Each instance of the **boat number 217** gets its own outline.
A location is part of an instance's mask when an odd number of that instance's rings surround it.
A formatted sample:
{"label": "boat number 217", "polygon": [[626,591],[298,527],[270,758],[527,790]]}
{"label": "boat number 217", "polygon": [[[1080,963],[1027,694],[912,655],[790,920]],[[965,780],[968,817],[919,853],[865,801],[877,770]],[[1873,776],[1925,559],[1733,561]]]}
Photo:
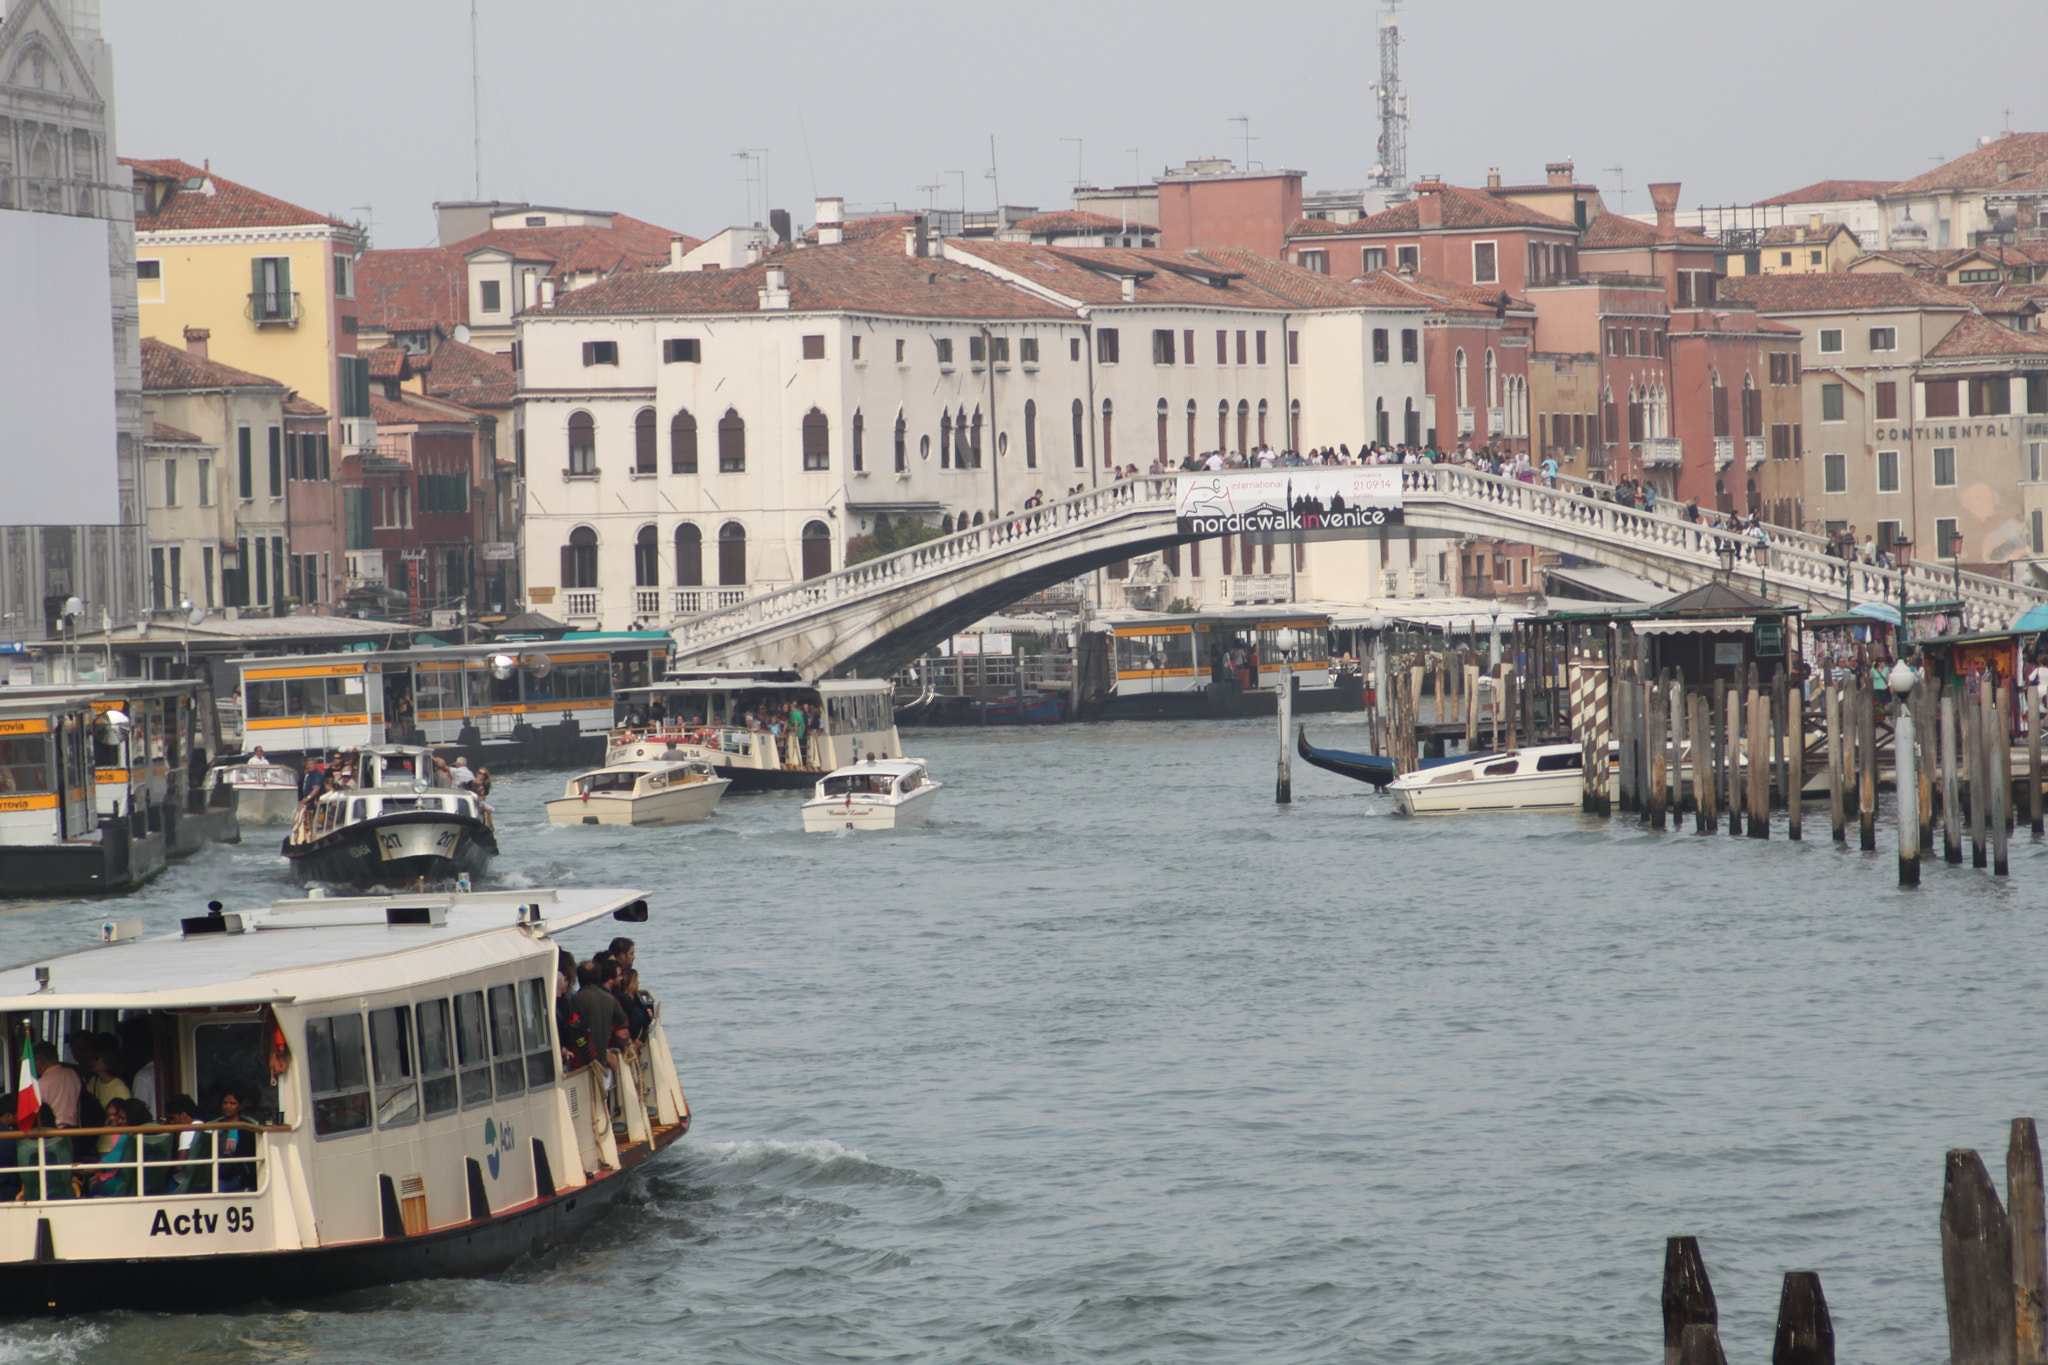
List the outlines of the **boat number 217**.
{"label": "boat number 217", "polygon": [[[380,840],[387,857],[399,854],[402,843],[402,835],[395,831],[381,833]],[[435,847],[438,852],[445,853],[451,849],[459,836],[459,831],[449,830],[440,834],[435,841]]]}

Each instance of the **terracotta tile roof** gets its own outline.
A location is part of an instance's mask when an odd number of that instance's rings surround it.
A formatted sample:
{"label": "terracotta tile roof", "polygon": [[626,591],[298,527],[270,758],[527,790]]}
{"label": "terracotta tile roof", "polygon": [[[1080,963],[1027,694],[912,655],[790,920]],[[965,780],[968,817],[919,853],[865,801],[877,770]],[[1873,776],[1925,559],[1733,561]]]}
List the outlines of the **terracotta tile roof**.
{"label": "terracotta tile roof", "polygon": [[1982,312],[1990,316],[2010,316],[2039,311],[2044,294],[2048,294],[2048,286],[2025,286],[2002,282],[1945,286],[1950,291],[1971,302]]}
{"label": "terracotta tile roof", "polygon": [[[1439,230],[1450,231],[1517,227],[1546,228],[1569,232],[1575,230],[1569,223],[1479,190],[1445,185],[1437,194],[1442,206],[1442,226]],[[1392,233],[1415,233],[1421,231],[1418,214],[1418,197],[1347,225],[1338,225],[1337,231],[1348,234],[1378,235]]]}
{"label": "terracotta tile roof", "polygon": [[445,330],[469,321],[466,265],[460,253],[448,248],[371,250],[361,255],[356,271],[360,326],[387,332],[430,330],[437,326]]}
{"label": "terracotta tile roof", "polygon": [[328,414],[327,410],[318,404],[294,394],[287,396],[284,405],[284,412],[288,416],[325,418]]}
{"label": "terracotta tile roof", "polygon": [[1831,179],[1821,181],[1758,201],[1759,205],[1786,206],[1815,203],[1838,202],[1868,199],[1893,189],[1897,181]]}
{"label": "terracotta tile roof", "polygon": [[395,344],[386,344],[367,352],[369,374],[372,379],[389,380],[403,380],[410,372],[408,351]]}
{"label": "terracotta tile roof", "polygon": [[1190,253],[1243,274],[1245,280],[1297,309],[1381,308],[1404,309],[1428,307],[1410,291],[1391,287],[1376,276],[1341,280],[1287,263],[1246,247],[1211,247]]}
{"label": "terracotta tile roof", "polygon": [[847,242],[864,241],[883,236],[888,236],[900,242],[902,232],[914,225],[916,216],[911,214],[866,216],[849,220],[842,224],[842,241]]}
{"label": "terracotta tile roof", "polygon": [[1953,359],[2017,355],[2048,355],[2048,334],[2018,332],[1975,313],[1964,316],[1938,343],[1925,352],[1926,359]]}
{"label": "terracotta tile roof", "polygon": [[[118,158],[136,173],[136,178],[174,182],[176,186],[153,215],[137,211],[135,223],[137,231],[185,231],[263,227],[324,226],[353,230],[351,225],[260,192],[192,164],[174,159],[152,160]],[[183,188],[195,179],[207,182],[212,190]]]}
{"label": "terracotta tile roof", "polygon": [[[751,313],[760,312],[758,296],[770,264],[784,268],[793,311],[846,311],[921,317],[1064,317],[1069,311],[956,262],[907,257],[897,234],[883,234],[867,240],[778,252],[766,260],[737,269],[695,272],[637,271],[612,277],[559,295],[552,312],[562,316]],[[1048,250],[1019,244],[1002,244],[1028,250]]]}
{"label": "terracotta tile roof", "polygon": [[1353,225],[1339,223],[1325,219],[1303,219],[1295,222],[1288,230],[1288,237],[1345,232]]}
{"label": "terracotta tile roof", "polygon": [[1971,253],[1969,249],[1923,249],[1895,248],[1862,253],[1849,263],[1851,268],[1873,260],[1891,262],[1912,271],[1929,271],[1945,269],[1956,260]]}
{"label": "terracotta tile roof", "polygon": [[1855,235],[1846,225],[1836,222],[1824,222],[1817,236],[1804,225],[1783,224],[1769,228],[1758,241],[1760,247],[1823,246],[1842,234]]}
{"label": "terracotta tile roof", "polygon": [[442,343],[435,353],[426,386],[429,395],[471,408],[484,409],[510,407],[517,389],[517,381],[508,356],[491,353],[463,343],[451,340]]}
{"label": "terracotta tile roof", "polygon": [[391,399],[373,394],[371,398],[372,417],[379,426],[466,424],[470,420],[466,414],[451,413],[434,406],[413,402],[406,398]]}
{"label": "terracotta tile roof", "polygon": [[1752,303],[1760,313],[1771,314],[1928,308],[1948,310],[1969,310],[1970,303],[1951,289],[1904,273],[1821,273],[1743,276],[1722,280],[1719,287],[1728,299]]}
{"label": "terracotta tile roof", "polygon": [[1402,307],[1398,297],[1376,286],[1337,280],[1244,248],[1208,248],[1198,251],[1128,248],[1067,248],[1045,245],[949,239],[946,247],[1023,278],[1064,298],[1095,306],[1124,304],[1123,277],[1134,276],[1136,304],[1279,310],[1313,307]]}
{"label": "terracotta tile roof", "polygon": [[2048,191],[2048,163],[2030,172],[2018,175],[2009,180],[1987,188],[1987,193],[1993,196],[2018,195],[2023,196],[2038,195]]}
{"label": "terracotta tile roof", "polygon": [[1122,219],[1081,210],[1062,210],[1045,213],[1013,223],[1010,230],[1045,233],[1081,234],[1085,233],[1120,232],[1133,228],[1146,232],[1157,232],[1156,227],[1141,223],[1128,223]]}
{"label": "terracotta tile roof", "polygon": [[[519,260],[548,263],[551,275],[596,274],[604,276],[665,265],[670,259],[670,239],[681,234],[622,215],[615,215],[612,227],[580,226],[524,228],[495,228],[448,245],[447,249],[462,257],[487,248],[503,251]],[[696,239],[682,236],[685,251],[702,244]]]}
{"label": "terracotta tile roof", "polygon": [[1395,292],[1399,295],[1422,301],[1425,305],[1449,315],[1495,317],[1503,311],[1532,312],[1534,307],[1527,301],[1495,288],[1465,284],[1424,275],[1382,270],[1366,276],[1364,281]]}
{"label": "terracotta tile roof", "polygon": [[197,356],[186,350],[153,338],[145,338],[140,341],[144,390],[178,390],[234,388],[286,388],[280,381]]}
{"label": "terracotta tile roof", "polygon": [[2028,174],[2048,165],[2048,133],[2015,133],[1996,140],[1918,176],[1899,183],[1883,193],[1887,199],[1945,191],[1999,188],[1998,169],[2003,164],[2009,177]]}
{"label": "terracotta tile roof", "polygon": [[1693,229],[1678,227],[1668,230],[1614,213],[1605,213],[1594,219],[1581,235],[1580,248],[1590,250],[1668,245],[1716,249],[1716,243]]}
{"label": "terracotta tile roof", "polygon": [[152,420],[151,443],[209,444],[203,437],[168,424]]}

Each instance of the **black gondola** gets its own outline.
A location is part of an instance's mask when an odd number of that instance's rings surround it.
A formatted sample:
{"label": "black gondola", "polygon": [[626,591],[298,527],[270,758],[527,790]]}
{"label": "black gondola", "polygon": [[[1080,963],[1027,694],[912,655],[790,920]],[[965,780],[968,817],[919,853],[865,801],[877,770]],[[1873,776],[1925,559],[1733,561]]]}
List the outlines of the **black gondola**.
{"label": "black gondola", "polygon": [[1304,727],[1297,727],[1297,751],[1302,759],[1312,765],[1355,780],[1368,783],[1382,790],[1397,777],[1394,761],[1384,756],[1317,747],[1307,741]]}

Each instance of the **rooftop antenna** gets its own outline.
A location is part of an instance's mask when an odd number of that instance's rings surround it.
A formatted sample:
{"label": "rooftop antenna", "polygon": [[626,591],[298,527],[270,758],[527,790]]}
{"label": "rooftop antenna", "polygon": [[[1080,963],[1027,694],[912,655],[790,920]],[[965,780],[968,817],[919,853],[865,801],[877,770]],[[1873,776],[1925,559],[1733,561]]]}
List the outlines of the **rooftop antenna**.
{"label": "rooftop antenna", "polygon": [[1624,167],[1618,164],[1601,169],[1617,176],[1617,214],[1625,213],[1626,189]]}
{"label": "rooftop antenna", "polygon": [[[767,185],[767,148],[755,149],[741,149],[731,155],[743,161],[744,172],[743,179],[747,187],[747,217],[755,226],[759,226],[767,211],[768,190]],[[761,188],[761,217],[754,217],[753,185],[758,182]],[[757,162],[759,167],[758,177],[753,173]]]}
{"label": "rooftop antenna", "polygon": [[1242,124],[1241,139],[1244,145],[1244,154],[1243,167],[1246,171],[1250,171],[1253,165],[1251,154],[1251,143],[1256,140],[1249,132],[1249,126],[1250,120],[1248,115],[1231,116],[1228,121]]}
{"label": "rooftop antenna", "polygon": [[[1141,181],[1141,148],[1128,149],[1133,157],[1133,187]],[[1129,199],[1124,196],[1119,196],[1122,213],[1122,232],[1129,234]]]}
{"label": "rooftop antenna", "polygon": [[990,134],[990,166],[985,178],[991,179],[994,189],[999,229],[1002,225],[1001,218],[1002,198],[1000,192],[1000,185],[997,164],[995,135]]}
{"label": "rooftop antenna", "polygon": [[473,169],[473,199],[481,203],[481,124],[479,16],[477,0],[470,0],[470,27],[472,66]]}
{"label": "rooftop antenna", "polygon": [[960,184],[960,197],[961,229],[963,236],[965,231],[965,218],[967,202],[964,170],[952,170],[944,173],[945,174],[958,177]]}
{"label": "rooftop antenna", "polygon": [[934,211],[936,207],[935,201],[936,191],[944,186],[940,184],[928,184],[920,185],[916,188],[927,194],[928,204],[928,211]]}
{"label": "rooftop antenna", "polygon": [[1077,189],[1084,187],[1086,183],[1083,167],[1084,139],[1077,137],[1059,139],[1064,142],[1071,142],[1076,145],[1077,167],[1076,177],[1074,182]]}
{"label": "rooftop antenna", "polygon": [[1375,187],[1385,189],[1398,188],[1406,184],[1406,150],[1409,109],[1408,99],[1401,89],[1399,69],[1399,32],[1397,20],[1398,0],[1386,0],[1380,19],[1379,44],[1380,66],[1379,80],[1373,87],[1379,106],[1380,134],[1377,148],[1379,160],[1372,177]]}
{"label": "rooftop antenna", "polygon": [[370,241],[374,239],[374,215],[373,206],[369,204],[357,206],[349,206],[351,211],[361,211],[365,216],[364,222],[365,226],[364,231],[366,248]]}

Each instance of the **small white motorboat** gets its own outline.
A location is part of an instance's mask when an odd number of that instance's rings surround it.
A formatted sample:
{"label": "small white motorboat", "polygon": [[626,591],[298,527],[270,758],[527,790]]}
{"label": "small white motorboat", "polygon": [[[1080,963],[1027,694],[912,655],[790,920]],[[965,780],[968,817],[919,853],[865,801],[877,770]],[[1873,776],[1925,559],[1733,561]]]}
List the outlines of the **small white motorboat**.
{"label": "small white motorboat", "polygon": [[924,827],[941,783],[930,778],[923,760],[905,758],[872,760],[837,769],[818,781],[814,797],[802,805],[804,827],[807,832],[828,832],[843,829],[895,829]]}
{"label": "small white motorboat", "polygon": [[563,797],[545,803],[550,823],[565,825],[612,825],[657,826],[692,822],[708,818],[732,781],[716,775],[707,763],[690,761],[647,760],[621,763],[579,774],[567,782]]}
{"label": "small white motorboat", "polygon": [[207,774],[210,788],[226,791],[218,804],[232,804],[241,825],[285,825],[291,823],[299,803],[300,772],[289,766],[257,761],[244,763],[223,763],[214,765]]}
{"label": "small white motorboat", "polygon": [[[1582,746],[1576,743],[1561,743],[1481,755],[1439,763],[1398,776],[1388,787],[1403,814],[1505,810],[1579,810],[1584,789]],[[1610,750],[1608,780],[1611,794],[1616,780],[1613,745]]]}

